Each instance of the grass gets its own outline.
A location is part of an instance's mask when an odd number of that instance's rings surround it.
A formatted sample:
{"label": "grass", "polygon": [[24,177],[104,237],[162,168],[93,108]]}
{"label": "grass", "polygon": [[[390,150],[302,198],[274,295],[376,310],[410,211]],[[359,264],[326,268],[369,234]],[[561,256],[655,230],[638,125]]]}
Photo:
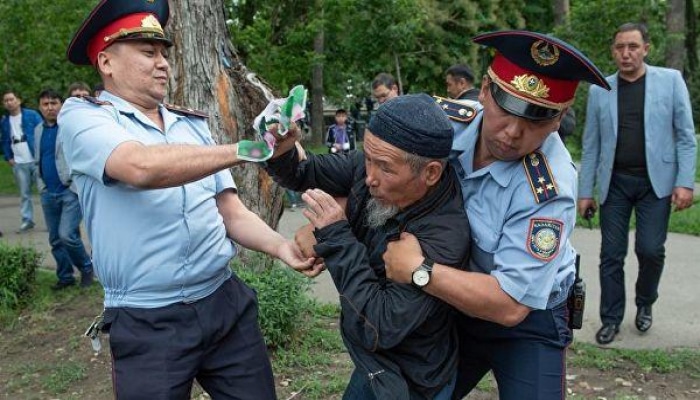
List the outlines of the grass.
{"label": "grass", "polygon": [[700,377],[700,352],[696,349],[685,349],[663,350],[659,349],[647,350],[637,350],[608,348],[604,349],[591,344],[576,342],[571,347],[573,357],[569,357],[568,361],[570,365],[585,368],[593,368],[603,371],[609,371],[618,367],[622,362],[627,361],[631,362],[643,372],[653,372],[664,374],[683,371],[696,379]]}
{"label": "grass", "polygon": [[4,159],[0,159],[0,195],[17,195],[18,193],[12,170],[9,164]]}

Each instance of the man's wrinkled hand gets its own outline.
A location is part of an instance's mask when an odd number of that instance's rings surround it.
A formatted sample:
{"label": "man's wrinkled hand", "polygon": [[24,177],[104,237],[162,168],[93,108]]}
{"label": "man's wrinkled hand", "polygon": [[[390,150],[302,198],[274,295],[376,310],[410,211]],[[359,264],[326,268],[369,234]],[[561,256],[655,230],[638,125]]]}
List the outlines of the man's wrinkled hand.
{"label": "man's wrinkled hand", "polygon": [[346,219],[344,208],[331,196],[325,192],[319,189],[310,189],[302,194],[302,198],[308,206],[303,212],[304,216],[308,219],[315,228],[320,229],[339,221]]}
{"label": "man's wrinkled hand", "polygon": [[424,260],[421,247],[416,237],[408,232],[402,232],[398,240],[388,242],[386,251],[383,255],[386,270],[387,278],[400,283],[410,283],[412,280],[412,273]]}

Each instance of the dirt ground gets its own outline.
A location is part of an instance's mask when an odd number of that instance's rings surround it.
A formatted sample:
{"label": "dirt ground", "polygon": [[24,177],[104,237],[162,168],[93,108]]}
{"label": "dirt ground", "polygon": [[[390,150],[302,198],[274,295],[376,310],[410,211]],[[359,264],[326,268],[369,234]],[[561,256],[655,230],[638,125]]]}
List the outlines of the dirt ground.
{"label": "dirt ground", "polygon": [[[50,313],[25,314],[12,326],[0,327],[0,398],[13,399],[111,399],[110,361],[107,343],[103,340],[104,350],[99,354],[93,353],[88,339],[81,335],[101,308],[101,300],[98,288],[58,300]],[[700,380],[686,371],[663,374],[645,372],[635,368],[633,364],[622,362],[622,366],[609,371],[603,371],[593,368],[569,368],[567,376],[569,398],[605,400],[620,399],[700,399]],[[296,394],[290,391],[282,378],[278,386],[278,398],[285,400],[312,399],[303,393]],[[466,399],[498,399],[495,389],[487,389],[470,394]],[[197,389],[192,398],[204,399],[208,397],[201,395]]]}

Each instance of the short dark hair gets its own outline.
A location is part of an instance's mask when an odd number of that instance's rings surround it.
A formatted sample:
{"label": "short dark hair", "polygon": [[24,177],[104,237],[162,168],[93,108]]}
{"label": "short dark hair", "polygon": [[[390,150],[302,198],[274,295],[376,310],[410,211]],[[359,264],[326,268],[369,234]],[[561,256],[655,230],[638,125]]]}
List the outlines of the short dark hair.
{"label": "short dark hair", "polygon": [[340,108],[336,110],[335,114],[336,116],[340,114],[346,114],[347,116],[347,111],[345,109],[341,108]]}
{"label": "short dark hair", "polygon": [[456,64],[447,69],[446,74],[455,77],[459,78],[463,78],[470,83],[474,84],[474,75],[471,69],[465,64]]}
{"label": "short dark hair", "polygon": [[8,94],[12,94],[17,98],[21,100],[22,99],[14,89],[7,89],[2,92],[2,96],[4,99],[4,96]]}
{"label": "short dark hair", "polygon": [[55,90],[51,88],[46,88],[40,92],[37,99],[40,101],[40,100],[44,98],[53,99],[57,99],[61,102],[63,102],[63,97]]}
{"label": "short dark hair", "polygon": [[387,87],[388,89],[392,89],[392,87],[397,86],[395,78],[391,74],[387,73],[379,73],[374,79],[372,83],[372,89],[375,89],[382,85]]}
{"label": "short dark hair", "polygon": [[626,32],[635,31],[639,31],[642,37],[644,43],[650,43],[650,39],[648,29],[645,23],[641,23],[629,22],[623,24],[619,26],[613,35],[612,40],[613,38],[613,43],[619,33]]}
{"label": "short dark hair", "polygon": [[93,93],[97,91],[101,91],[105,90],[104,85],[104,84],[100,82],[100,83],[95,84],[92,89],[92,91]]}
{"label": "short dark hair", "polygon": [[70,97],[72,93],[77,90],[83,90],[89,92],[87,93],[92,93],[90,87],[87,83],[83,82],[74,82],[69,85],[68,90],[68,94]]}

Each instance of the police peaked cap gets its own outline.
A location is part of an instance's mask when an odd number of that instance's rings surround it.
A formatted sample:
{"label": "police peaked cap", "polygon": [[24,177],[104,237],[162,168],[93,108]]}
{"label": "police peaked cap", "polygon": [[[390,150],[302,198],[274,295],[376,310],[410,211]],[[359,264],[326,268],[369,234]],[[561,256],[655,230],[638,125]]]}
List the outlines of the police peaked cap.
{"label": "police peaked cap", "polygon": [[491,79],[490,91],[497,104],[508,112],[517,116],[533,120],[543,120],[555,117],[572,104],[579,81],[583,80],[611,90],[601,71],[584,55],[574,47],[563,41],[550,36],[528,31],[498,31],[475,36],[473,42],[496,49],[496,53],[487,73]]}
{"label": "police peaked cap", "polygon": [[94,65],[98,53],[117,41],[134,40],[148,40],[164,42],[169,47],[173,43],[165,37],[163,29],[169,18],[169,5],[167,0],[101,0],[88,16],[77,31],[67,49],[67,56],[70,62],[79,65]]}

